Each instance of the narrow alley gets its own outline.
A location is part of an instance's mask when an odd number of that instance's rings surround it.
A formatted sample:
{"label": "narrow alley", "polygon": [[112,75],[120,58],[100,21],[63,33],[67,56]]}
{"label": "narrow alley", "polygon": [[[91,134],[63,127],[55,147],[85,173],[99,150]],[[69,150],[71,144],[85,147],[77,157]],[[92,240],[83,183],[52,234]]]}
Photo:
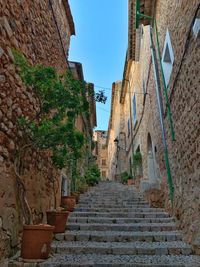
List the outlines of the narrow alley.
{"label": "narrow alley", "polygon": [[0,0],[0,267],[62,267],[89,266],[184,267],[200,267],[200,0]]}
{"label": "narrow alley", "polygon": [[148,202],[144,200],[134,187],[120,184],[115,182],[104,182],[91,189],[81,197],[79,203],[68,219],[67,228],[65,233],[55,235],[55,240],[52,245],[53,250],[55,254],[48,261],[34,266],[41,267],[69,267],[82,266],[86,267],[93,266],[157,266],[162,267],[166,266],[181,267],[179,266],[195,267],[200,266],[200,256],[192,256],[192,246],[182,241],[182,233],[176,229],[175,220],[167,213],[162,209],[150,208]]}

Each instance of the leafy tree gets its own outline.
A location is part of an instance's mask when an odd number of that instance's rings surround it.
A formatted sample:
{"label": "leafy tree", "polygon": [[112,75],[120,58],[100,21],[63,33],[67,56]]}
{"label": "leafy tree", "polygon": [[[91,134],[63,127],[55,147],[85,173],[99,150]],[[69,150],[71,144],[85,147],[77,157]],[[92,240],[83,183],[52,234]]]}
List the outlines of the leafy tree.
{"label": "leafy tree", "polygon": [[39,64],[31,66],[22,53],[17,51],[13,51],[18,72],[22,80],[26,86],[31,88],[39,102],[40,106],[37,113],[28,117],[21,117],[19,120],[19,126],[23,131],[23,137],[21,138],[21,142],[16,152],[15,167],[15,171],[19,188],[21,205],[26,214],[25,215],[26,223],[30,223],[31,213],[25,195],[25,187],[20,175],[20,169],[23,151],[29,147],[32,149],[48,151],[51,156],[52,162],[57,168],[62,169],[67,165],[72,168],[72,176],[76,177],[76,162],[82,155],[82,149],[85,141],[82,133],[75,128],[75,122],[77,115],[88,111],[89,105],[87,99],[87,93],[85,83],[74,79],[71,72],[67,72],[62,74],[58,74],[54,67],[50,67]]}

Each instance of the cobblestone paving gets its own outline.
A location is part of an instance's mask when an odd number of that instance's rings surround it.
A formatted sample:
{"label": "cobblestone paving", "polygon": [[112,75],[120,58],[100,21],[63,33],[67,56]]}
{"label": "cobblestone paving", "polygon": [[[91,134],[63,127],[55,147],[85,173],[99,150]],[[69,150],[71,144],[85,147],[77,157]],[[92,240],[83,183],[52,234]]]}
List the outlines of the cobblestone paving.
{"label": "cobblestone paving", "polygon": [[176,230],[176,226],[174,220],[162,209],[150,208],[147,202],[142,199],[142,195],[136,192],[133,186],[127,186],[112,182],[105,182],[90,190],[85,195],[81,196],[80,201],[73,213],[70,214],[65,233],[55,235],[55,240],[52,246],[53,252],[53,256],[46,261],[40,263],[36,263],[16,265],[9,265],[9,267],[68,267],[83,266],[87,267],[92,266],[134,266],[138,267],[147,266],[158,267],[171,266],[200,267],[200,257],[192,255],[192,247],[188,244],[182,241],[182,236],[180,232]]}

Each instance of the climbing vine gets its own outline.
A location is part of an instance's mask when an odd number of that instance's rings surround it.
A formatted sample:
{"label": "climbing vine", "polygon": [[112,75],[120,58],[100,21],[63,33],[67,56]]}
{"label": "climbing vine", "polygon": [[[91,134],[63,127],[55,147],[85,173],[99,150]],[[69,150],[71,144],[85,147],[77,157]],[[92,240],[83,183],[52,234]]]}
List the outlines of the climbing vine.
{"label": "climbing vine", "polygon": [[22,117],[18,119],[19,125],[23,133],[20,144],[16,151],[15,164],[14,164],[19,192],[20,201],[24,215],[25,221],[27,224],[32,223],[31,211],[26,198],[25,190],[25,186],[20,174],[20,166],[22,166],[23,156],[24,151],[31,148],[31,149],[47,151],[51,157],[53,165],[60,169],[61,169],[67,166],[72,169],[72,179],[76,174],[76,163],[82,154],[82,148],[85,142],[83,134],[75,128],[75,121],[78,115],[82,113],[89,114],[89,104],[87,98],[87,92],[85,83],[81,81],[74,79],[70,71],[61,74],[57,73],[54,67],[50,67],[39,64],[35,65],[31,65],[22,53],[15,50],[12,50],[15,60],[15,64],[19,74],[23,82],[27,88],[31,88],[34,93],[35,94],[40,106],[35,115],[31,114],[30,116]]}
{"label": "climbing vine", "polygon": [[78,114],[88,111],[89,106],[86,97],[85,83],[74,79],[70,71],[59,75],[53,67],[47,67],[43,65],[30,65],[25,57],[20,53],[14,50],[15,63],[19,68],[19,73],[25,85],[31,87],[38,97],[40,104],[40,109],[34,118],[21,117],[19,120],[19,124],[23,131],[29,138],[33,147],[45,150],[50,149],[52,153],[52,161],[55,166],[61,169],[66,165],[68,160],[73,158],[76,159],[81,156],[81,149],[84,143],[84,138],[82,133],[75,129],[75,120]]}

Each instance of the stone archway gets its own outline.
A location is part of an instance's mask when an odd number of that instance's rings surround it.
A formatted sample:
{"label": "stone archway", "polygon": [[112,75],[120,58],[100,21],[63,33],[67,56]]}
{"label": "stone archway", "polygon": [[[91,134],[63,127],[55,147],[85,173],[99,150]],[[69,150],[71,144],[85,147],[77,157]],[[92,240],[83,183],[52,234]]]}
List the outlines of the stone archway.
{"label": "stone archway", "polygon": [[[138,166],[137,171],[137,173],[140,178],[143,176],[143,170],[142,159]],[[141,153],[140,146],[139,144],[136,150],[136,153]]]}
{"label": "stone archway", "polygon": [[152,141],[150,133],[148,133],[147,142],[147,151],[148,155],[147,156],[147,164],[148,168],[147,170],[148,176],[148,180],[149,178],[150,183],[155,183],[157,181],[157,177],[156,164],[154,151],[153,146],[154,148]]}

